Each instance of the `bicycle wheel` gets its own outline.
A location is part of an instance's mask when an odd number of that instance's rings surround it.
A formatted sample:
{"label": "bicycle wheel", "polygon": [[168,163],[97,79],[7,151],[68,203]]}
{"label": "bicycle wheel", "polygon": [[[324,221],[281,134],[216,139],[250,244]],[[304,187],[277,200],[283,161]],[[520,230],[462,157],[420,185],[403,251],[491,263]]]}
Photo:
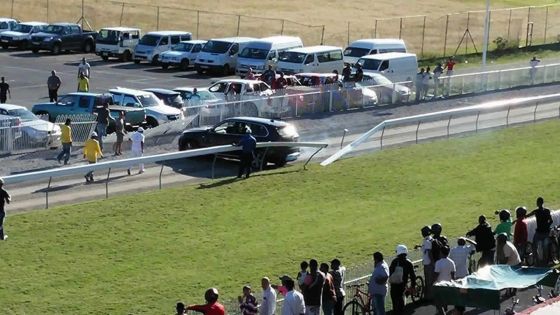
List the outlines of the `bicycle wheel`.
{"label": "bicycle wheel", "polygon": [[346,315],[365,315],[365,310],[363,306],[359,303],[355,300],[348,302],[343,308],[343,313]]}
{"label": "bicycle wheel", "polygon": [[414,283],[415,287],[415,290],[414,294],[411,294],[411,298],[413,302],[417,302],[421,301],[424,297],[424,292],[425,288],[424,284],[424,280],[421,276],[417,276],[415,279]]}

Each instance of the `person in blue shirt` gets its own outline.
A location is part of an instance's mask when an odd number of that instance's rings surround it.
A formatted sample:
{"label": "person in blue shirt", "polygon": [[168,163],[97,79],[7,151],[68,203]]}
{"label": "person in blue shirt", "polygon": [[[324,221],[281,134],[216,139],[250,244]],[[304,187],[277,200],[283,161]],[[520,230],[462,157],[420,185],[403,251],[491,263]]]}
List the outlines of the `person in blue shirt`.
{"label": "person in blue shirt", "polygon": [[237,145],[242,147],[242,151],[240,164],[237,178],[241,178],[244,172],[245,174],[245,178],[248,178],[250,176],[252,164],[254,157],[254,152],[256,148],[256,139],[251,135],[252,131],[249,127],[245,127],[245,133]]}

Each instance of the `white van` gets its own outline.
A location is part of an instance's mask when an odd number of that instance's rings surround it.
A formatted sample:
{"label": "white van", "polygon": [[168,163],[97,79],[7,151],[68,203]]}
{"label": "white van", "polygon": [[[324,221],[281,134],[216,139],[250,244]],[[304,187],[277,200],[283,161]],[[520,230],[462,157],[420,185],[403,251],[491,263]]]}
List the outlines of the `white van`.
{"label": "white van", "polygon": [[199,75],[203,73],[203,72],[212,70],[219,71],[226,75],[233,73],[235,71],[237,64],[238,53],[243,50],[248,43],[255,40],[255,38],[245,37],[232,37],[228,38],[210,39],[204,46],[198,55],[195,64],[195,69]]}
{"label": "white van", "polygon": [[162,52],[169,50],[175,45],[182,41],[191,40],[193,35],[189,32],[177,31],[158,31],[156,32],[150,32],[144,35],[140,40],[134,51],[134,63],[139,64],[142,60],[147,61],[153,64],[159,64],[159,57]]}
{"label": "white van", "polygon": [[279,54],[284,51],[294,48],[299,48],[303,47],[303,43],[300,37],[286,36],[271,36],[273,37],[268,37],[248,43],[246,47],[241,52],[238,57],[236,72],[239,75],[244,75],[251,67],[254,73],[261,73],[268,68],[268,65],[272,65],[274,69],[278,61]]}
{"label": "white van", "polygon": [[95,49],[96,55],[100,56],[105,62],[111,57],[116,57],[122,61],[131,61],[135,48],[139,41],[141,33],[141,30],[137,28],[119,27],[107,27],[100,30],[96,39],[96,45]]}
{"label": "white van", "polygon": [[344,62],[351,65],[355,64],[361,57],[368,55],[393,52],[399,52],[406,53],[407,51],[406,46],[403,40],[399,39],[361,39],[351,43],[344,51]]}
{"label": "white van", "polygon": [[309,47],[291,49],[284,52],[279,56],[279,61],[277,67],[277,71],[283,72],[285,74],[294,74],[306,72],[317,73],[328,73],[337,70],[340,74],[344,66],[343,59],[343,53],[341,47],[327,46],[313,46]]}
{"label": "white van", "polygon": [[417,72],[418,66],[416,54],[406,53],[398,53],[387,53],[364,56],[358,60],[357,64],[360,64],[364,73],[368,72],[375,73],[381,73],[390,80],[395,83],[409,81],[413,80]]}

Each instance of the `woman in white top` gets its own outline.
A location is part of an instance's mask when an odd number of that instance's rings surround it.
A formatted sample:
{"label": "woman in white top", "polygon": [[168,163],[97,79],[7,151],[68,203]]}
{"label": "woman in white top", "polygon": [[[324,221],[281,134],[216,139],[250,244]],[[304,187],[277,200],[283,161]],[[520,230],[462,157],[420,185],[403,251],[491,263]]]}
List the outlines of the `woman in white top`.
{"label": "woman in white top", "polygon": [[521,260],[518,252],[514,245],[509,241],[507,239],[507,233],[500,233],[496,238],[496,254],[495,261],[499,264],[506,264],[513,267],[519,267],[521,264]]}

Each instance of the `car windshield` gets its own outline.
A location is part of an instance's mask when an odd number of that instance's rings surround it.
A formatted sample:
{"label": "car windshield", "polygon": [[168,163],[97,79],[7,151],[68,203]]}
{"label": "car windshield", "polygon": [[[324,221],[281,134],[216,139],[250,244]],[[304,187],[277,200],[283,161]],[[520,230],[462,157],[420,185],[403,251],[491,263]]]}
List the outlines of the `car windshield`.
{"label": "car windshield", "polygon": [[245,47],[239,56],[240,57],[246,58],[253,59],[263,60],[267,58],[269,52],[270,51],[265,49],[251,48]]}
{"label": "car windshield", "polygon": [[150,107],[157,106],[161,105],[161,100],[158,99],[158,98],[151,94],[145,94],[143,95],[138,95],[137,97],[143,107]]}
{"label": "car windshield", "polygon": [[232,44],[231,42],[227,42],[221,41],[211,40],[206,43],[202,49],[203,52],[216,53],[223,53],[227,52],[229,48]]}
{"label": "car windshield", "polygon": [[119,39],[119,32],[114,30],[112,30],[102,29],[101,31],[100,29],[98,36],[96,40],[99,43],[113,44],[117,44]]}
{"label": "car windshield", "polygon": [[33,26],[29,25],[21,24],[16,24],[13,29],[13,31],[19,32],[22,33],[28,33],[32,30]]}
{"label": "car windshield", "polygon": [[194,45],[195,44],[189,43],[180,43],[176,45],[175,45],[172,50],[177,51],[190,52],[192,49]]}
{"label": "car windshield", "polygon": [[58,25],[50,25],[46,27],[45,32],[55,34],[62,34],[64,31],[65,27]]}
{"label": "car windshield", "polygon": [[168,102],[170,105],[175,104],[183,104],[183,101],[180,94],[175,94],[177,95],[171,95],[167,97]]}
{"label": "car windshield", "polygon": [[306,53],[292,52],[286,51],[281,53],[279,57],[279,61],[283,61],[284,62],[302,64],[305,59],[307,55]]}
{"label": "car windshield", "polygon": [[140,45],[151,46],[156,46],[158,43],[160,38],[159,36],[151,35],[144,35],[139,42]]}
{"label": "car windshield", "polygon": [[344,52],[344,56],[351,57],[361,57],[367,55],[368,55],[370,50],[365,48],[347,47]]}
{"label": "car windshield", "polygon": [[372,59],[360,59],[357,63],[361,65],[363,70],[372,70],[377,71],[379,68],[382,62],[382,60]]}
{"label": "car windshield", "polygon": [[19,118],[23,121],[29,121],[36,120],[39,118],[29,111],[25,109],[12,109],[14,110],[9,110],[8,113],[10,116],[14,116],[21,117]]}
{"label": "car windshield", "polygon": [[385,85],[392,84],[392,82],[387,78],[381,75],[373,75],[372,74],[371,79],[374,83],[374,84],[381,85]]}

